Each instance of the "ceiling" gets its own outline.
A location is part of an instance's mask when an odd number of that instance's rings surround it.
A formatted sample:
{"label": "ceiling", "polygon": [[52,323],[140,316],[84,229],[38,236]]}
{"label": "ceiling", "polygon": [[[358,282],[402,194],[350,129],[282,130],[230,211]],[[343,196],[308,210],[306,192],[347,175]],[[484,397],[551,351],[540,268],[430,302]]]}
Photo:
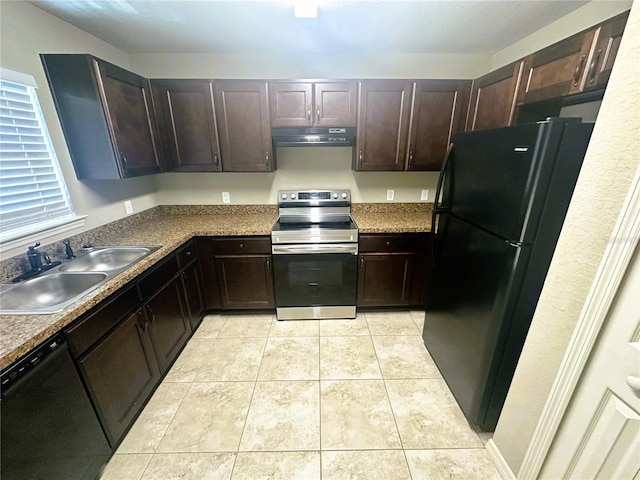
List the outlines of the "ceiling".
{"label": "ceiling", "polygon": [[418,54],[443,53],[492,54],[586,4],[589,0],[412,0],[318,0],[318,15],[316,19],[294,18],[293,0],[29,0],[32,4],[52,14],[130,54],[157,53],[191,53],[298,54]]}

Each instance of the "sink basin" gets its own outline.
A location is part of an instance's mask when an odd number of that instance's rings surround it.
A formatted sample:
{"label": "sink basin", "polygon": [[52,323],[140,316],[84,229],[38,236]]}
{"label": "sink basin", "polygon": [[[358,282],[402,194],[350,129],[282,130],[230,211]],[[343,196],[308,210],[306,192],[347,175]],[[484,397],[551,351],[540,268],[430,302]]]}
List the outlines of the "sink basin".
{"label": "sink basin", "polygon": [[98,286],[107,279],[108,274],[103,272],[81,273],[69,273],[57,272],[32,279],[8,288],[0,293],[0,311],[4,314],[33,314],[58,312]]}
{"label": "sink basin", "polygon": [[106,247],[97,249],[66,264],[60,267],[60,271],[71,272],[105,272],[124,268],[132,264],[150,254],[155,250],[147,247]]}

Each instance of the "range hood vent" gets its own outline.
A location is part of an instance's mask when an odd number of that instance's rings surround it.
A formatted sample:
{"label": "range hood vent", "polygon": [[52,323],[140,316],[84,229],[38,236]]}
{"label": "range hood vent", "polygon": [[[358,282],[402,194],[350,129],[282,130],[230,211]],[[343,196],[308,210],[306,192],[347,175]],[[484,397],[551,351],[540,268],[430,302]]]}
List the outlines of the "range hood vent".
{"label": "range hood vent", "polygon": [[324,147],[331,146],[353,146],[355,142],[356,132],[356,127],[324,127],[320,128],[302,127],[274,127],[272,130],[273,146],[280,147],[320,146]]}

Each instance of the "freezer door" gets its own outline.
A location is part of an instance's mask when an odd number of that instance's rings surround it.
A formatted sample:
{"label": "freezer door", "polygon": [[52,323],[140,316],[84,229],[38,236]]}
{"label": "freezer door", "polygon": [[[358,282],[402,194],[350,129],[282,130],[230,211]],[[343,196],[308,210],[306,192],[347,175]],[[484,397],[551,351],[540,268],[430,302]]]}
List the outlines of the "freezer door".
{"label": "freezer door", "polygon": [[453,147],[443,186],[442,205],[444,209],[503,238],[518,242],[525,241],[524,232],[531,213],[533,200],[544,201],[544,190],[553,167],[559,135],[562,125],[542,123],[525,125],[484,131],[458,133],[452,139]]}
{"label": "freezer door", "polygon": [[511,319],[508,313],[513,307],[522,279],[518,277],[523,269],[518,267],[526,263],[529,247],[514,247],[503,240],[454,217],[444,214],[439,219],[435,248],[435,269],[426,303],[426,314],[423,336],[426,346],[463,411],[470,421],[486,429],[495,428],[495,421],[487,424],[485,415],[492,399],[492,392],[497,382],[511,381],[511,377],[503,379],[497,377],[511,324]]}

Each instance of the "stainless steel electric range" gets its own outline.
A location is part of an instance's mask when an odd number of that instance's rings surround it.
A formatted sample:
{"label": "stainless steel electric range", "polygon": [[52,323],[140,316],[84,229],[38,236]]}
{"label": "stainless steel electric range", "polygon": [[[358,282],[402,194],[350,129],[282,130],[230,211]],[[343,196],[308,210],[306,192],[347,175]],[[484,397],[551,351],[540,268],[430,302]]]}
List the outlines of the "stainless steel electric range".
{"label": "stainless steel electric range", "polygon": [[351,196],[349,190],[283,190],[278,193],[279,218],[271,231],[277,319],[282,320],[344,318],[355,318],[356,312],[357,261],[358,247],[358,230],[350,215]]}

